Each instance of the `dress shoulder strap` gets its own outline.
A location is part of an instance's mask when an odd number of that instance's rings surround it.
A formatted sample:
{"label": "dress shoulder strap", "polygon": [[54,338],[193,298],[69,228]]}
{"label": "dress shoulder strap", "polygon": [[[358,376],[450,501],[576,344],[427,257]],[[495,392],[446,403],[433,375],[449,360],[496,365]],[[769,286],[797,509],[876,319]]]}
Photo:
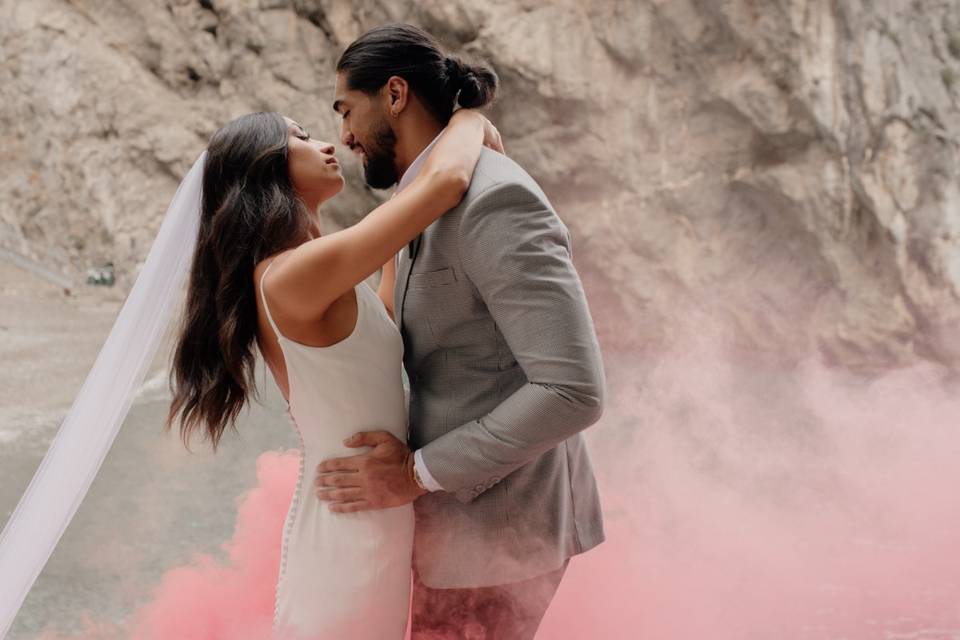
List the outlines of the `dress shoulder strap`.
{"label": "dress shoulder strap", "polygon": [[273,265],[273,259],[268,266],[264,270],[260,278],[260,292],[263,305],[266,316],[278,339],[283,338],[283,337],[273,319],[266,300],[264,285],[264,278],[266,274]]}

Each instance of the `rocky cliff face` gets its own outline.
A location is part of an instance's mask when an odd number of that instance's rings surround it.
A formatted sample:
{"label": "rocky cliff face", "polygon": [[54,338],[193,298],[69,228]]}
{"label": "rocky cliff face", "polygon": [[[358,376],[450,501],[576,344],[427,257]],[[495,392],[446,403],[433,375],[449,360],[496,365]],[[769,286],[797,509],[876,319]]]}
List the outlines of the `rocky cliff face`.
{"label": "rocky cliff face", "polygon": [[[602,339],[610,347],[651,348],[710,325],[729,346],[791,359],[816,349],[834,363],[871,370],[927,357],[955,366],[960,360],[960,10],[957,0],[768,0],[592,0],[427,0],[416,2],[309,0],[30,0],[0,0],[0,191],[0,245],[71,273],[110,259],[127,285],[149,244],[176,184],[218,125],[244,112],[269,109],[289,114],[331,140],[339,129],[330,106],[335,61],[343,48],[366,28],[387,21],[414,21],[434,33],[453,51],[489,60],[503,79],[503,96],[493,112],[511,154],[539,180],[571,228]],[[355,219],[377,203],[350,160],[347,189],[328,210],[340,225]]]}

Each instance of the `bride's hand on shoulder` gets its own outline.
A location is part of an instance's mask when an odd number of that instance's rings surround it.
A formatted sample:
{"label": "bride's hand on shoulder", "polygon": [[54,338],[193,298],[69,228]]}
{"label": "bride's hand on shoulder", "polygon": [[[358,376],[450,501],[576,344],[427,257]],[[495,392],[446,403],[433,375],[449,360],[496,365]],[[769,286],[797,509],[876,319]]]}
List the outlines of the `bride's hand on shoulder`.
{"label": "bride's hand on shoulder", "polygon": [[484,118],[484,138],[483,142],[484,146],[492,149],[502,154],[506,155],[502,140],[501,134],[495,125],[488,119],[484,116],[480,116]]}
{"label": "bride's hand on shoulder", "polygon": [[452,120],[458,118],[478,118],[483,125],[483,145],[502,154],[506,155],[501,134],[495,125],[485,116],[476,109],[460,108],[454,114]]}

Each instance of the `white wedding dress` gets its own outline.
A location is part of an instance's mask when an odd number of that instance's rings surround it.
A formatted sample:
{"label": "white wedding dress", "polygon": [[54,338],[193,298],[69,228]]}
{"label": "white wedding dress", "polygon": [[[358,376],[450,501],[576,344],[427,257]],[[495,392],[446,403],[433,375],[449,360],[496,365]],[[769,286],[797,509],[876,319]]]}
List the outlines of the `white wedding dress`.
{"label": "white wedding dress", "polygon": [[403,340],[376,293],[365,282],[355,287],[358,310],[355,329],[346,339],[327,347],[311,347],[286,338],[279,331],[266,304],[262,283],[270,263],[261,276],[261,298],[269,322],[276,333],[285,360],[289,392],[288,413],[301,440],[299,472],[295,491],[284,523],[273,627],[275,638],[306,640],[403,640],[409,613],[414,518],[412,505],[344,514],[334,513],[317,497],[314,482],[317,464],[326,459],[359,454],[368,448],[348,449],[342,441],[360,430],[387,430],[406,443],[407,421],[402,376]]}

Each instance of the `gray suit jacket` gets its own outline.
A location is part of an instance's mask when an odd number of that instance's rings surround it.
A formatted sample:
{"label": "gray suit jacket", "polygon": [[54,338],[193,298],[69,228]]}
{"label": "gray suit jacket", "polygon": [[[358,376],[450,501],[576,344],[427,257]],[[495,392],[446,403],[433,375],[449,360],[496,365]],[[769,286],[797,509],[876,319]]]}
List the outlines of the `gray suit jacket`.
{"label": "gray suit jacket", "polygon": [[604,540],[600,502],[587,450],[580,432],[601,416],[605,381],[599,348],[580,280],[571,260],[570,234],[537,184],[519,165],[502,155],[484,148],[466,196],[400,254],[394,307],[405,343],[404,363],[410,382],[410,447],[421,448],[424,465],[445,491],[426,494],[414,503],[416,518],[414,565],[425,585],[436,588],[475,587],[518,581],[557,569],[569,557],[592,548]]}

